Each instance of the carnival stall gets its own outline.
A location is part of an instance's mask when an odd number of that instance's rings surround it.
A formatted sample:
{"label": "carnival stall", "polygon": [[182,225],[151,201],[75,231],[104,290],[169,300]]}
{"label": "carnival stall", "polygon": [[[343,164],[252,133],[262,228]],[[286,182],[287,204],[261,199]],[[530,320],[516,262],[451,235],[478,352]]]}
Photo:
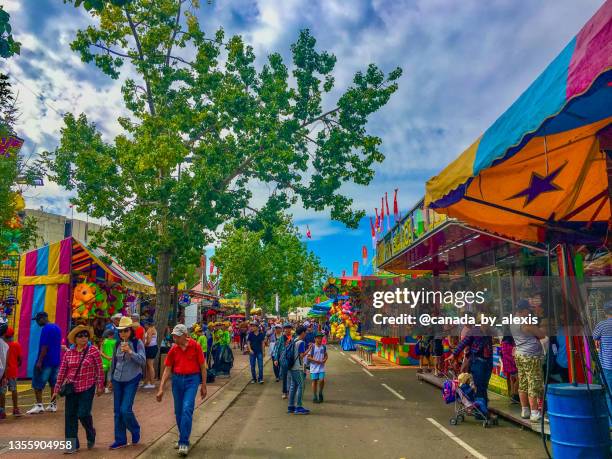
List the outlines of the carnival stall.
{"label": "carnival stall", "polygon": [[107,318],[117,312],[127,313],[140,312],[151,314],[152,299],[155,292],[154,284],[148,277],[140,273],[131,272],[121,267],[117,261],[100,249],[95,249],[74,238],[68,238],[59,242],[44,246],[26,253],[21,256],[17,302],[15,313],[15,335],[22,346],[24,358],[20,368],[19,377],[31,377],[32,371],[38,351],[40,328],[32,323],[32,318],[36,313],[44,311],[48,313],[50,321],[57,324],[65,338],[72,322],[86,322],[94,325],[94,331],[101,333]]}

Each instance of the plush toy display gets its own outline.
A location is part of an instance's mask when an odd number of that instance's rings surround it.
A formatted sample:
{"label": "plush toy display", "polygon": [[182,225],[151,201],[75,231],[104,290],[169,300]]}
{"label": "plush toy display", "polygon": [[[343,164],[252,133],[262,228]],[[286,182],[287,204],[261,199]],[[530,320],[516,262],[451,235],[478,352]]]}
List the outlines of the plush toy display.
{"label": "plush toy display", "polygon": [[85,319],[89,318],[96,298],[97,289],[95,288],[95,284],[81,283],[76,286],[73,293],[72,312],[72,319]]}

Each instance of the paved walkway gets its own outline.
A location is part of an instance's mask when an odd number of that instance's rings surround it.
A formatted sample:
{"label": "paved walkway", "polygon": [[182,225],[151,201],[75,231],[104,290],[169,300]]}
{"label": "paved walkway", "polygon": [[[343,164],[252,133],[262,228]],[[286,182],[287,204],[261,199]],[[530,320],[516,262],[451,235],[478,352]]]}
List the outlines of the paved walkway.
{"label": "paved walkway", "polygon": [[[205,457],[210,459],[245,458],[324,458],[328,459],[365,458],[442,458],[449,459],[514,457],[545,458],[540,437],[532,432],[523,430],[510,423],[501,421],[500,425],[485,429],[480,423],[469,417],[461,425],[451,426],[448,422],[454,408],[445,405],[439,392],[418,381],[413,370],[400,371],[388,370],[370,371],[361,367],[345,352],[341,354],[334,346],[328,346],[330,357],[327,369],[326,398],[324,404],[313,404],[309,379],[304,396],[304,406],[313,410],[309,416],[286,415],[287,401],[281,399],[280,385],[272,380],[270,364],[266,368],[267,383],[260,385],[246,385],[244,390],[219,419],[193,447],[189,457]],[[166,457],[168,449],[162,449],[160,457]]]}
{"label": "paved walkway", "polygon": [[[107,448],[114,440],[113,398],[111,394],[105,394],[94,399],[93,417],[97,435],[96,447],[90,451],[83,450],[78,454],[97,458],[110,457],[132,458],[137,456],[174,426],[173,402],[170,384],[168,382],[162,403],[158,403],[155,398],[156,390],[139,390],[134,406],[134,411],[142,429],[141,444],[110,452]],[[0,457],[14,457],[22,459],[40,457],[41,452],[11,454],[6,448],[8,440],[26,440],[43,439],[64,440],[64,414],[63,399],[60,399],[57,413],[47,413],[16,418],[9,416],[6,420],[0,421]],[[208,385],[208,400],[213,397],[221,388],[240,375],[249,365],[247,356],[241,354],[239,350],[233,350],[235,359],[231,378],[218,377],[214,383]],[[30,408],[34,400],[32,391],[20,393],[20,405],[22,413]],[[45,457],[65,457],[59,452],[45,451]],[[86,444],[84,433],[80,427],[79,436],[82,445]],[[196,400],[197,407],[203,403],[199,395]],[[7,412],[11,412],[10,395],[7,399],[9,408]],[[48,399],[48,389],[45,393],[45,399]]]}

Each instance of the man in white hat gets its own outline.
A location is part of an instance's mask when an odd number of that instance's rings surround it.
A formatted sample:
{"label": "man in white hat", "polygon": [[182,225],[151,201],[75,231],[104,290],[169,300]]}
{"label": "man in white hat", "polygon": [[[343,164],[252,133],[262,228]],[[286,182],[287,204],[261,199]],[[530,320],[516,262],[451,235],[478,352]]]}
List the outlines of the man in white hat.
{"label": "man in white hat", "polygon": [[105,331],[110,329],[113,333],[114,339],[118,342],[120,341],[118,328],[117,328],[122,317],[122,313],[115,313],[111,318],[111,322],[108,323],[105,327]]}
{"label": "man in white hat", "polygon": [[180,456],[187,456],[189,449],[189,439],[192,427],[192,421],[196,395],[199,385],[202,401],[206,396],[207,392],[206,381],[206,363],[202,349],[198,343],[190,337],[187,327],[183,324],[177,324],[172,331],[172,335],[174,343],[167,355],[164,362],[165,366],[157,395],[158,402],[162,401],[165,383],[172,376],[172,388],[177,426],[179,431],[179,440],[176,446]]}

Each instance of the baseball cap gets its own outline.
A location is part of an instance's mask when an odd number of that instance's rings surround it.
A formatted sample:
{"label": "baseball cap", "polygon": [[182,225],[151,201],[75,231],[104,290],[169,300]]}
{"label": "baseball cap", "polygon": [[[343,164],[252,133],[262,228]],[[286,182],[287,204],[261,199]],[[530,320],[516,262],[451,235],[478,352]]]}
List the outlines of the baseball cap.
{"label": "baseball cap", "polygon": [[319,332],[314,336],[319,337],[323,337],[325,336],[324,333]]}
{"label": "baseball cap", "polygon": [[283,328],[293,328],[292,324],[288,322],[285,322],[283,326]]}
{"label": "baseball cap", "polygon": [[531,309],[531,306],[528,300],[524,299],[520,299],[517,304],[516,309],[518,311],[528,310]]}
{"label": "baseball cap", "polygon": [[48,318],[48,313],[44,311],[43,311],[36,313],[36,314],[32,319],[32,320],[37,321],[44,318]]}
{"label": "baseball cap", "polygon": [[119,321],[122,317],[122,314],[121,313],[118,313],[114,314],[111,318],[111,320],[119,319]]}
{"label": "baseball cap", "polygon": [[181,336],[186,335],[188,334],[188,330],[186,326],[183,324],[178,324],[173,328],[172,333],[172,335]]}
{"label": "baseball cap", "polygon": [[11,327],[7,327],[6,331],[5,332],[4,337],[9,338],[10,338],[14,336],[14,329]]}
{"label": "baseball cap", "polygon": [[280,328],[278,329],[282,328],[281,324],[276,324],[275,323],[274,328]]}

